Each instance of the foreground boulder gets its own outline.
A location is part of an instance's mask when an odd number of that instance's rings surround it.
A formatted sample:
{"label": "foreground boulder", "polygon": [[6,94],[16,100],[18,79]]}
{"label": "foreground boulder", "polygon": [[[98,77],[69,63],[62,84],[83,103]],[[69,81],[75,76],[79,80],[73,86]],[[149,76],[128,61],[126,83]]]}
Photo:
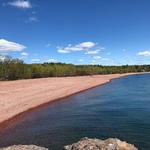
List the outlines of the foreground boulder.
{"label": "foreground boulder", "polygon": [[78,142],[71,145],[66,146],[65,145],[64,150],[138,150],[135,146],[127,143],[123,141],[121,141],[118,139],[113,139],[111,138],[106,140],[94,139],[82,138],[84,139],[82,139]]}
{"label": "foreground boulder", "polygon": [[[78,142],[71,145],[65,146],[63,150],[138,150],[134,145],[130,144],[126,143],[128,142],[121,141],[118,139],[113,139],[111,138],[106,140],[94,139],[82,138],[84,139],[82,139]],[[0,150],[49,150],[46,148],[40,147],[33,145],[13,145],[15,146],[11,146],[6,148],[0,148]]]}
{"label": "foreground boulder", "polygon": [[33,145],[13,145],[15,146],[11,146],[6,148],[0,148],[0,150],[49,150],[46,148],[40,147]]}

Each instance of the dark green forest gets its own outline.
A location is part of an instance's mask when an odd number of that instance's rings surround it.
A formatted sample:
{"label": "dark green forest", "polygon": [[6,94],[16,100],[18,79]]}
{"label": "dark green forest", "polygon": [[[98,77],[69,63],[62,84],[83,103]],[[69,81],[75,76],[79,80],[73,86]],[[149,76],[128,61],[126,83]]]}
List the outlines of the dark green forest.
{"label": "dark green forest", "polygon": [[0,80],[9,80],[28,79],[38,78],[53,77],[58,77],[77,76],[91,75],[108,74],[120,73],[139,72],[149,72],[150,70],[150,65],[132,65],[116,66],[112,66],[92,65],[77,65],[61,63],[53,63],[33,64],[25,64],[22,60],[16,59],[12,59],[11,57],[7,57],[3,60],[0,60]]}

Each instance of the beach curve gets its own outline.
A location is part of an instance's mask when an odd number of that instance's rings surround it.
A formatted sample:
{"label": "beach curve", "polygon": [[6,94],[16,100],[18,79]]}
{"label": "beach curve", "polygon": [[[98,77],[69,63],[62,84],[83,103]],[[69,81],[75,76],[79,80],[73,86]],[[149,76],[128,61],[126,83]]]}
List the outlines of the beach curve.
{"label": "beach curve", "polygon": [[0,123],[6,122],[8,120],[22,113],[45,104],[49,103],[53,101],[67,97],[80,92],[105,84],[109,82],[114,79],[130,75],[138,74],[136,73],[126,73],[125,74],[121,74],[99,75],[88,76],[68,77],[58,77],[34,79],[21,80],[13,81],[1,81],[0,84]]}

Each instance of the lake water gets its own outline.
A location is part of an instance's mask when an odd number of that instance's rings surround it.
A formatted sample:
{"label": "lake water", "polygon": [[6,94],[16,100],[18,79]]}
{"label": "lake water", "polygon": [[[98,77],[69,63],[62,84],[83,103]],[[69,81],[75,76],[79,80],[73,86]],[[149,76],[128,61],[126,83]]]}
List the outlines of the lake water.
{"label": "lake water", "polygon": [[0,147],[5,146],[16,144],[33,144],[41,146],[48,147],[53,150],[61,150],[64,145],[72,143],[78,141],[81,137],[99,138],[103,139],[111,137],[116,137],[120,139],[136,145],[140,150],[146,150],[150,149],[150,77],[149,73],[144,75],[135,75],[113,80],[112,82],[107,84],[84,92],[50,104],[28,113],[28,114],[23,115],[21,119],[11,125],[5,130],[0,134]]}

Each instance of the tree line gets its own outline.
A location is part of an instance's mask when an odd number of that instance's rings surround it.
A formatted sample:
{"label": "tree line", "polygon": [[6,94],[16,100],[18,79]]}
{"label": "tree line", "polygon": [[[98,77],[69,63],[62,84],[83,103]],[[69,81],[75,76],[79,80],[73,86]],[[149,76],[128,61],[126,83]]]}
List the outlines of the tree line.
{"label": "tree line", "polygon": [[150,70],[150,65],[130,65],[116,66],[112,66],[92,65],[77,65],[61,63],[53,63],[33,64],[26,64],[21,60],[17,59],[13,59],[10,57],[5,57],[4,59],[0,60],[0,80],[9,80],[28,79],[38,78],[53,77],[58,77],[77,76],[91,75],[108,74],[122,73],[139,72],[149,72]]}

